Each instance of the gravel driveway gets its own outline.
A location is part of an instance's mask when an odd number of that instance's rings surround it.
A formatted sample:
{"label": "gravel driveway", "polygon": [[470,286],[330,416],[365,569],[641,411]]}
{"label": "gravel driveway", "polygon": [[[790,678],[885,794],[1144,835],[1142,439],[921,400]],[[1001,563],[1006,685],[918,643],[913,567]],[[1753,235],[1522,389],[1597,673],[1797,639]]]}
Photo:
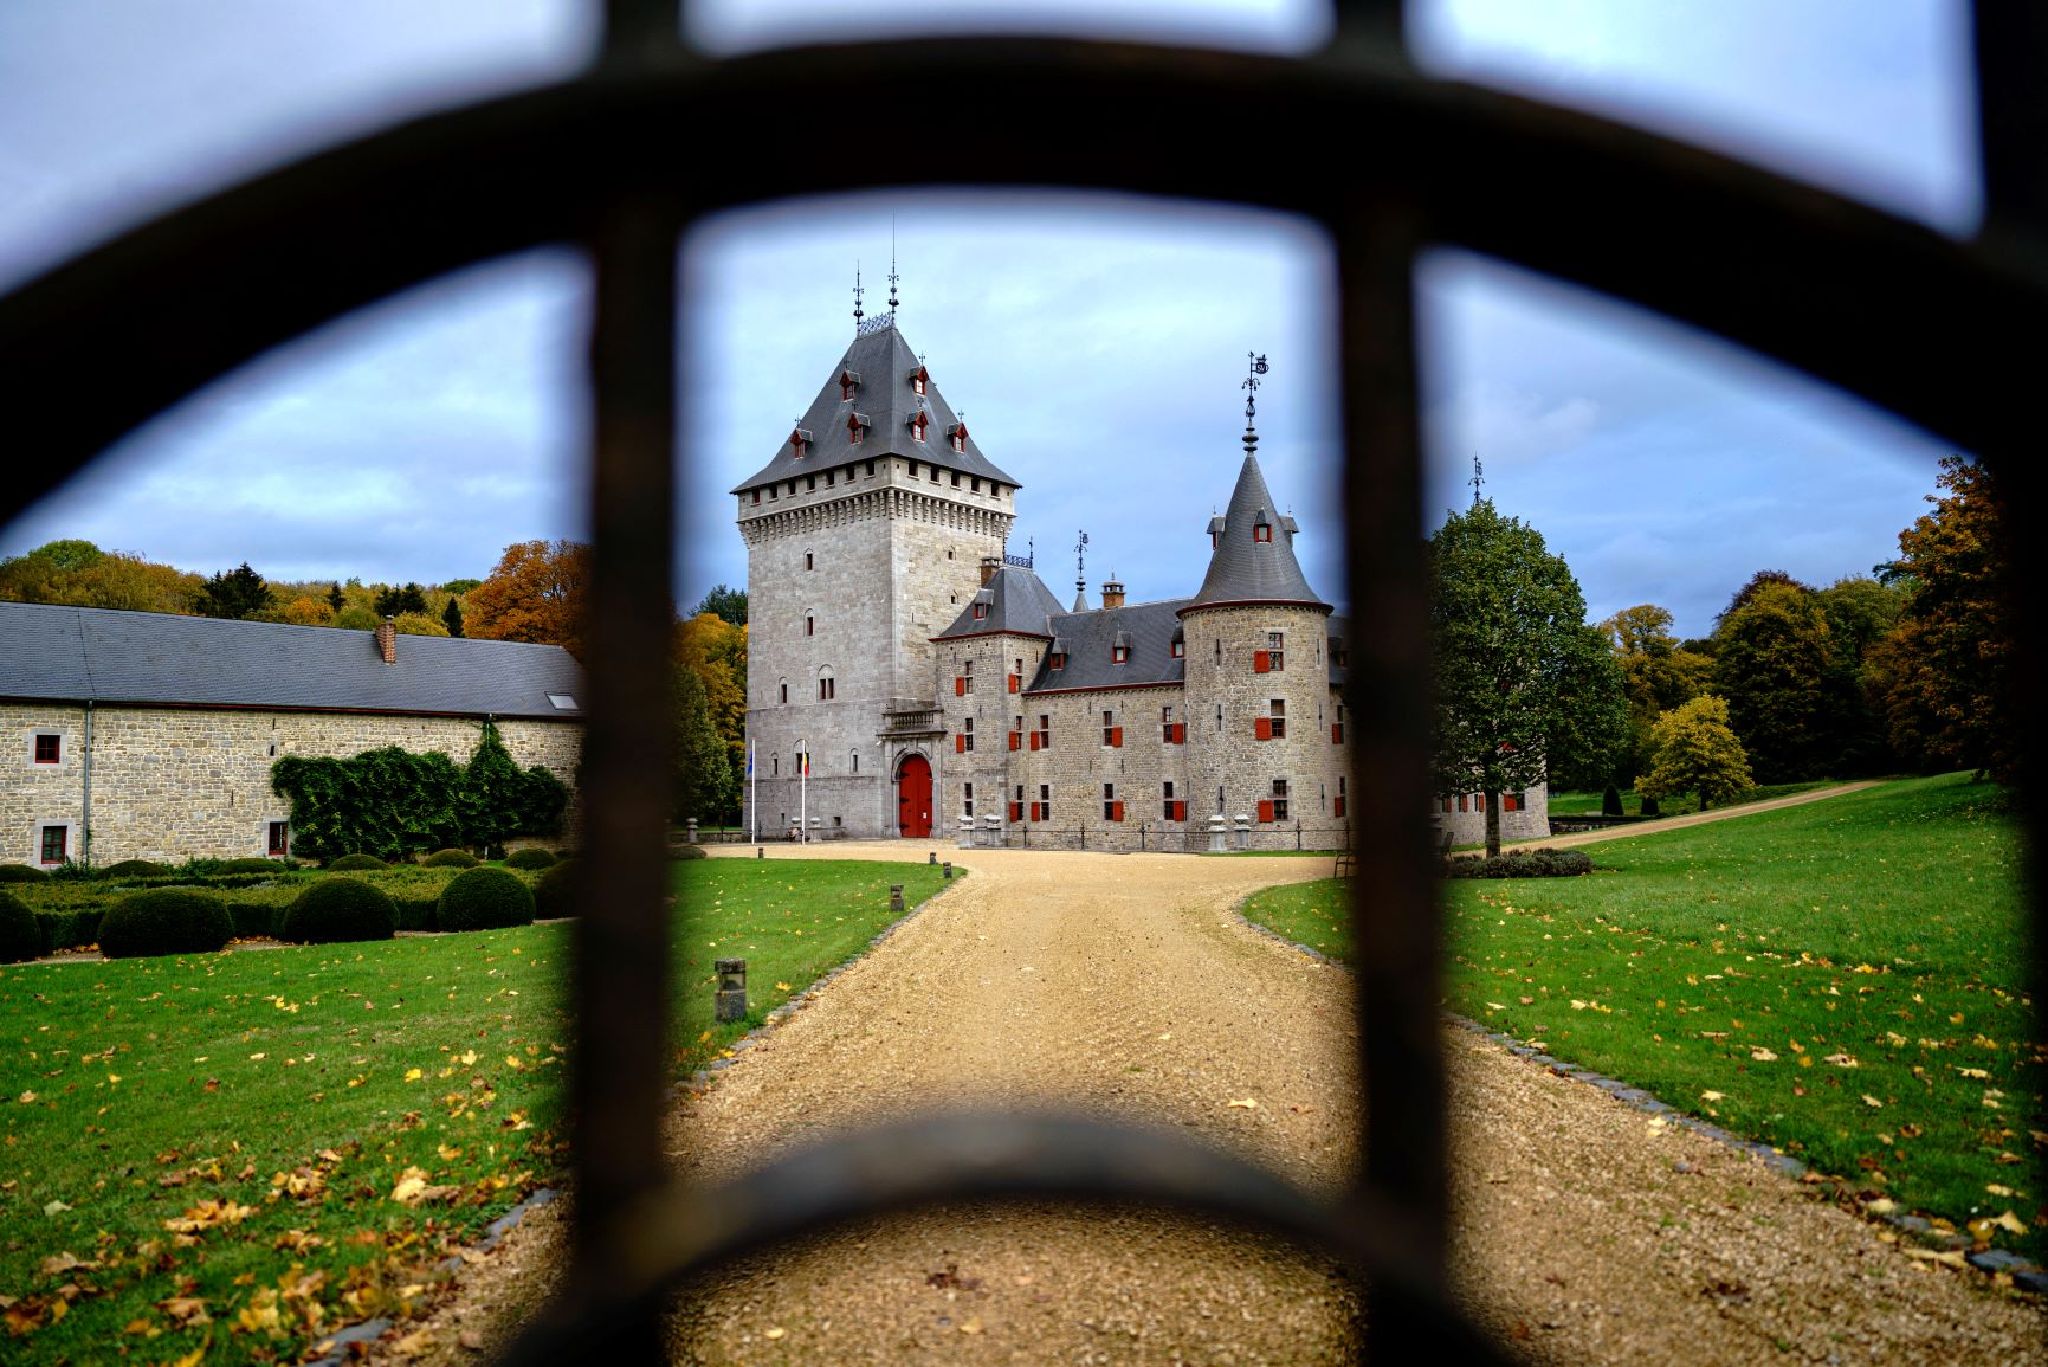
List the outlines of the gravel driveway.
{"label": "gravel driveway", "polygon": [[[1317,1185],[1335,1183],[1356,1149],[1348,976],[1245,928],[1231,909],[1255,888],[1329,875],[1330,859],[1199,859],[1182,856],[960,850],[950,857],[975,871],[677,1110],[672,1136],[685,1167],[712,1177],[827,1131],[947,1103],[1056,1104],[1114,1118],[1176,1125]],[[2039,1304],[1995,1288],[1986,1277],[1907,1257],[1882,1234],[1739,1154],[1650,1118],[1467,1034],[1452,1032],[1456,1274],[1473,1312],[1532,1360],[1715,1364],[1771,1360],[2009,1362],[2040,1359],[2048,1323]],[[1345,1358],[1357,1337],[1354,1288],[1323,1262],[1202,1224],[1142,1213],[1102,1216],[1010,1207],[909,1216],[743,1263],[687,1297],[674,1322],[674,1356],[688,1362],[1302,1362]],[[490,1338],[543,1291],[562,1232],[551,1207],[514,1234],[412,1346],[432,1356]],[[918,858],[926,847],[895,844],[817,848],[818,857]]]}

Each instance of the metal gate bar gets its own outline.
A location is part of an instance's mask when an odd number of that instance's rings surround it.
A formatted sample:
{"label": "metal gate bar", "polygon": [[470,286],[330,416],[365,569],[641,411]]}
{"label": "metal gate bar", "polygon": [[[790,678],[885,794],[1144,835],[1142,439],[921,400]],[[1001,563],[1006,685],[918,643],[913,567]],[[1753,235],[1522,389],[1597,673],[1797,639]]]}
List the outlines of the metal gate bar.
{"label": "metal gate bar", "polygon": [[[681,49],[676,8],[659,0],[605,0],[606,40],[590,72],[570,82],[414,121],[260,177],[90,251],[0,301],[0,401],[36,462],[0,496],[0,517],[24,507],[125,432],[233,365],[332,316],[463,264],[544,241],[585,241],[598,281],[592,342],[594,542],[585,782],[593,904],[576,940],[576,1258],[565,1295],[514,1354],[521,1361],[576,1355],[603,1339],[615,1357],[658,1356],[660,1295],[676,1278],[721,1258],[879,1209],[1000,1194],[1145,1201],[1232,1218],[1340,1252],[1371,1277],[1370,1352],[1481,1350],[1443,1297],[1446,1159],[1437,1003],[1441,927],[1427,873],[1427,682],[1411,265],[1423,242],[1457,242],[1608,291],[1706,327],[1937,428],[1997,464],[2015,510],[2034,508],[2032,396],[2048,302],[2045,248],[2048,20],[2015,0],[1984,0],[1977,13],[1989,226],[1964,244],[1818,190],[1601,120],[1419,76],[1406,64],[1394,0],[1340,3],[1330,50],[1305,60],[1053,40],[945,39],[763,53],[712,64]],[[1343,1204],[1320,1204],[1248,1164],[1162,1136],[1040,1117],[961,1117],[864,1135],[775,1163],[712,1197],[665,1179],[660,1150],[668,994],[662,827],[667,801],[662,725],[673,538],[677,233],[706,212],[798,194],[876,187],[865,168],[845,165],[782,96],[801,88],[814,108],[879,102],[910,86],[952,116],[921,126],[920,184],[1058,185],[1230,200],[1307,213],[1334,235],[1339,258],[1350,597],[1375,634],[1355,645],[1349,685],[1369,905],[1354,905],[1367,1140],[1359,1186]],[[2020,600],[2023,678],[2039,678],[2032,594]],[[702,137],[738,109],[752,137]],[[1334,139],[1356,150],[1339,176],[1319,151]],[[2044,962],[2040,899],[2034,899],[2036,1001]],[[2030,540],[2015,537],[2025,574],[2039,569]],[[2027,804],[2038,852],[2042,806]]]}

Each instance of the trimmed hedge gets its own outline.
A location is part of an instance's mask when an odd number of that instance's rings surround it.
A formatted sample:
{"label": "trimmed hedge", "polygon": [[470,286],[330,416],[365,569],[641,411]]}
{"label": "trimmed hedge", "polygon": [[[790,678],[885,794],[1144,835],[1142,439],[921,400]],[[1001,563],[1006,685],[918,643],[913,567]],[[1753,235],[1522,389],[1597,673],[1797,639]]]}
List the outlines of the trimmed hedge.
{"label": "trimmed hedge", "polygon": [[109,958],[220,952],[234,936],[234,925],[224,901],[213,894],[166,888],[133,894],[118,901],[107,911],[98,930],[99,949]]}
{"label": "trimmed hedge", "polygon": [[672,858],[680,860],[699,859],[708,857],[706,851],[702,846],[685,844],[674,848],[671,852]]}
{"label": "trimmed hedge", "polygon": [[431,931],[437,929],[437,909],[440,893],[436,891],[422,895],[393,894],[397,929],[409,931]]}
{"label": "trimmed hedge", "polygon": [[535,899],[525,882],[515,874],[499,868],[473,868],[455,877],[442,892],[436,911],[438,928],[448,931],[492,929],[530,924],[535,918]]}
{"label": "trimmed hedge", "polygon": [[98,904],[35,912],[43,951],[47,954],[64,950],[85,948],[96,943],[105,908]]}
{"label": "trimmed hedge", "polygon": [[172,866],[154,861],[139,859],[131,859],[117,862],[101,870],[102,876],[119,879],[142,878],[160,878],[172,876],[176,872]]}
{"label": "trimmed hedge", "polygon": [[0,963],[20,963],[40,957],[43,952],[41,926],[28,906],[12,895],[0,891]]}
{"label": "trimmed hedge", "polygon": [[285,872],[286,868],[282,860],[259,857],[239,857],[220,861],[215,872],[232,875],[241,874],[274,874]]}
{"label": "trimmed hedge", "polygon": [[532,890],[535,906],[535,918],[548,920],[574,917],[580,913],[576,904],[581,876],[580,861],[571,859],[558,862],[539,875]]}
{"label": "trimmed hedge", "polygon": [[392,939],[397,927],[397,911],[390,896],[363,880],[351,878],[332,878],[313,883],[278,917],[277,938],[306,944],[370,941]]}
{"label": "trimmed hedge", "polygon": [[1511,851],[1492,858],[1459,858],[1448,861],[1444,867],[1444,876],[1451,878],[1521,878],[1578,876],[1592,873],[1594,866],[1590,857],[1581,851],[1541,848],[1531,851]]}
{"label": "trimmed hedge", "polygon": [[50,878],[48,871],[17,863],[0,864],[0,884],[13,883],[44,882]]}
{"label": "trimmed hedge", "polygon": [[422,863],[427,867],[454,867],[468,869],[476,868],[479,862],[469,851],[449,848],[436,851],[427,857]]}
{"label": "trimmed hedge", "polygon": [[554,854],[544,849],[538,848],[528,848],[516,851],[505,858],[504,863],[509,868],[530,871],[537,871],[547,869],[558,862]]}
{"label": "trimmed hedge", "polygon": [[276,928],[280,915],[280,909],[270,904],[244,901],[224,901],[237,939],[276,938]]}
{"label": "trimmed hedge", "polygon": [[384,869],[388,867],[385,861],[373,855],[361,853],[350,853],[338,857],[325,864],[325,870],[332,872],[367,871]]}

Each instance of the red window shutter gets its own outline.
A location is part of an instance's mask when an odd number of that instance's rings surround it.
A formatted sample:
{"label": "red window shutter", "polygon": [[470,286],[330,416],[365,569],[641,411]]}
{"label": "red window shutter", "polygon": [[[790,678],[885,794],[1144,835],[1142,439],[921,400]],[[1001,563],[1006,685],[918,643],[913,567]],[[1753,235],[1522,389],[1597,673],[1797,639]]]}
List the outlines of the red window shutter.
{"label": "red window shutter", "polygon": [[957,734],[954,736],[956,753],[964,753],[965,749],[965,734]]}
{"label": "red window shutter", "polygon": [[964,696],[966,689],[966,681],[963,675],[955,678],[955,688],[956,696]]}
{"label": "red window shutter", "polygon": [[1013,801],[1008,804],[1008,819],[1013,823],[1020,821],[1022,817],[1022,803]]}
{"label": "red window shutter", "polygon": [[1269,741],[1272,737],[1271,719],[1267,717],[1256,717],[1254,721],[1254,730],[1255,738],[1260,741]]}
{"label": "red window shutter", "polygon": [[1254,672],[1259,673],[1270,672],[1270,653],[1265,650],[1254,651],[1253,660]]}
{"label": "red window shutter", "polygon": [[1016,674],[1012,674],[1008,676],[1008,692],[1012,694],[1018,693],[1020,689],[1021,676]]}
{"label": "red window shutter", "polygon": [[1029,750],[1036,751],[1041,748],[1041,739],[1042,733],[1034,731],[1030,733]]}
{"label": "red window shutter", "polygon": [[1333,813],[1335,817],[1341,818],[1345,816],[1346,804],[1346,799],[1341,796],[1333,799]]}
{"label": "red window shutter", "polygon": [[1034,801],[1031,805],[1031,813],[1030,818],[1033,822],[1042,820],[1041,811],[1041,804]]}
{"label": "red window shutter", "polygon": [[1186,802],[1181,800],[1176,800],[1173,804],[1173,819],[1177,821],[1184,821],[1186,817]]}
{"label": "red window shutter", "polygon": [[1123,744],[1123,727],[1115,727],[1111,729],[1111,736],[1110,743],[1113,748],[1120,748]]}
{"label": "red window shutter", "polygon": [[1262,823],[1272,823],[1274,819],[1274,803],[1270,800],[1260,800],[1258,804],[1258,820]]}
{"label": "red window shutter", "polygon": [[1174,723],[1172,729],[1172,742],[1178,744],[1185,743],[1185,723]]}
{"label": "red window shutter", "polygon": [[1008,749],[1011,751],[1017,751],[1020,747],[1021,737],[1021,733],[1013,731],[1008,734]]}
{"label": "red window shutter", "polygon": [[1124,818],[1124,811],[1125,805],[1123,801],[1118,800],[1111,803],[1111,819],[1116,822],[1122,822]]}
{"label": "red window shutter", "polygon": [[1333,723],[1331,727],[1331,739],[1333,744],[1339,744],[1343,743],[1343,728],[1342,723]]}

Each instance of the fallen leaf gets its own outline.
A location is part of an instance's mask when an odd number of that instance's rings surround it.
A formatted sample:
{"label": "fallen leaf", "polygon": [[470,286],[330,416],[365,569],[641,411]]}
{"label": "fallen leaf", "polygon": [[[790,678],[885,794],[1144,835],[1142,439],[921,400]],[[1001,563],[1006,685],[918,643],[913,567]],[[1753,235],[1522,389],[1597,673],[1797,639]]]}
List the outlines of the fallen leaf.
{"label": "fallen leaf", "polygon": [[1705,1090],[1700,1094],[1700,1098],[1704,1101],[1711,1103],[1722,1101],[1724,1098],[1724,1094],[1715,1090]]}
{"label": "fallen leaf", "polygon": [[983,1326],[978,1316],[971,1316],[959,1326],[960,1332],[970,1335],[977,1335],[983,1332]]}
{"label": "fallen leaf", "polygon": [[764,1337],[772,1341],[779,1340],[785,1336],[787,1330],[782,1327],[778,1326],[769,1328],[764,1331]]}
{"label": "fallen leaf", "polygon": [[1915,1248],[1901,1250],[1909,1257],[1960,1268],[1967,1266],[1964,1254],[1958,1250],[1942,1250]]}
{"label": "fallen leaf", "polygon": [[1778,1055],[1770,1049],[1759,1046],[1753,1046],[1750,1051],[1752,1060],[1760,1062],[1777,1061]]}
{"label": "fallen leaf", "polygon": [[53,1199],[42,1208],[46,1217],[52,1217],[71,1210],[71,1206],[60,1199]]}
{"label": "fallen leaf", "polygon": [[419,1068],[415,1067],[407,1070],[402,1081],[409,1083],[420,1080],[423,1076],[423,1071]]}
{"label": "fallen leaf", "polygon": [[1258,1104],[1255,1099],[1248,1098],[1240,1100],[1228,1100],[1227,1108],[1257,1109]]}
{"label": "fallen leaf", "polygon": [[1851,1068],[1860,1066],[1858,1060],[1846,1053],[1837,1053],[1826,1057],[1825,1061],[1838,1067]]}
{"label": "fallen leaf", "polygon": [[37,1098],[37,1094],[32,1090],[24,1090],[16,1100],[21,1104],[31,1104],[35,1102]]}
{"label": "fallen leaf", "polygon": [[1861,1098],[1866,1105],[1874,1109],[1882,1109],[1884,1103],[1875,1097],[1868,1094],[1863,1094]]}

